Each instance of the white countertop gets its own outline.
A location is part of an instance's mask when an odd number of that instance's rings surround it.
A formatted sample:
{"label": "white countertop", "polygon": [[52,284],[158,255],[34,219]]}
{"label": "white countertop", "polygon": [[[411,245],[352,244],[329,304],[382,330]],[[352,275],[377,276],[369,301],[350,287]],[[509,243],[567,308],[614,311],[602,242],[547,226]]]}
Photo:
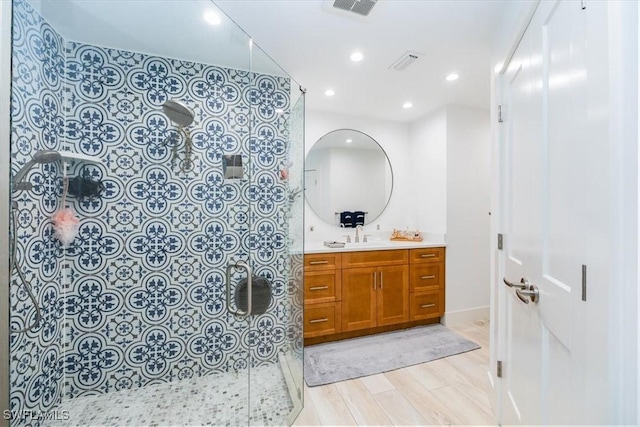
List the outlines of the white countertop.
{"label": "white countertop", "polygon": [[445,239],[445,235],[429,235],[424,237],[424,241],[420,242],[380,240],[370,240],[366,243],[346,243],[344,248],[330,248],[323,245],[323,241],[305,241],[305,254],[323,253],[346,252],[382,250],[408,249],[434,247],[446,247]]}

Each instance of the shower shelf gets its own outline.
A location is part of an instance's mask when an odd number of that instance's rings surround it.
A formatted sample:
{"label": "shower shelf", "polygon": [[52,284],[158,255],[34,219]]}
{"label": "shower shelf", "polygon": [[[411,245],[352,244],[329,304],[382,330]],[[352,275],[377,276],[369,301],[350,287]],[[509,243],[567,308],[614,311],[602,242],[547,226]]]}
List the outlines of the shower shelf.
{"label": "shower shelf", "polygon": [[67,161],[72,160],[77,161],[81,161],[95,163],[99,163],[101,162],[99,157],[78,153],[68,151],[60,150],[59,152],[63,160]]}

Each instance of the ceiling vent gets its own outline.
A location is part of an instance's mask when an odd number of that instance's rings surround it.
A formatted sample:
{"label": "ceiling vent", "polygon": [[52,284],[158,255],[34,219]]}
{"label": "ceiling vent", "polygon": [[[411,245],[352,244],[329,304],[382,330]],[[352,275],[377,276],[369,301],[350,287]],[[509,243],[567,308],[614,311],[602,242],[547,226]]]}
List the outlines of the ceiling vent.
{"label": "ceiling vent", "polygon": [[423,55],[415,52],[407,51],[402,56],[389,66],[389,70],[403,71],[417,60]]}
{"label": "ceiling vent", "polygon": [[362,16],[368,16],[378,0],[335,0],[333,4],[334,7],[343,10],[352,12]]}

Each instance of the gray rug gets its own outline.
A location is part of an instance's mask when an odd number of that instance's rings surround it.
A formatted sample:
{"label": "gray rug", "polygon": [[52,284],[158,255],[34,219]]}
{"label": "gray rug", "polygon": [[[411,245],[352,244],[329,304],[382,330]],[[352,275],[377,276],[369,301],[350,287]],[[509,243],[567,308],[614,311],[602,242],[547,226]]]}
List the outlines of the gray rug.
{"label": "gray rug", "polygon": [[304,347],[304,375],[307,385],[312,387],[385,372],[481,348],[480,346],[450,331],[440,324],[436,324],[397,331]]}

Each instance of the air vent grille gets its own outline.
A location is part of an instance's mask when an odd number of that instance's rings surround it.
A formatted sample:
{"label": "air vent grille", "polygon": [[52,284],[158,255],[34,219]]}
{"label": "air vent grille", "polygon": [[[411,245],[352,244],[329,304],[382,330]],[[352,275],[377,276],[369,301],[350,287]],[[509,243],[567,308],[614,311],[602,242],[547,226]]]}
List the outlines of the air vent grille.
{"label": "air vent grille", "polygon": [[415,52],[407,51],[402,56],[389,66],[389,70],[403,71],[417,60],[423,55]]}
{"label": "air vent grille", "polygon": [[376,4],[377,0],[335,0],[333,4],[334,7],[343,10],[352,12],[362,16],[368,16],[371,11]]}

